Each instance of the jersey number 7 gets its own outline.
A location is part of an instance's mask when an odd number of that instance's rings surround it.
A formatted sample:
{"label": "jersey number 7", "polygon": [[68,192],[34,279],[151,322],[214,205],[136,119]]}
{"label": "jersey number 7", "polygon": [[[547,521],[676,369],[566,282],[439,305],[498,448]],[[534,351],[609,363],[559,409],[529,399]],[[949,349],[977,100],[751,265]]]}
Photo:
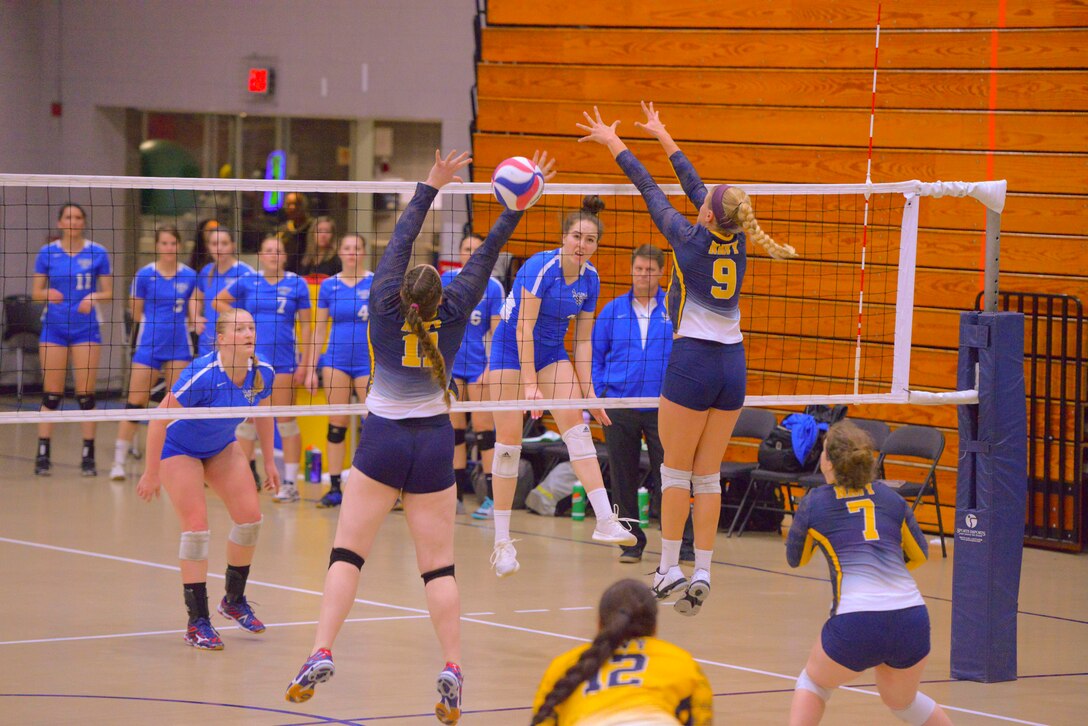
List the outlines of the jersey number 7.
{"label": "jersey number 7", "polygon": [[875,514],[875,507],[872,499],[849,500],[846,504],[848,512],[853,513],[861,512],[863,515],[863,533],[865,541],[872,541],[880,539],[876,525]]}

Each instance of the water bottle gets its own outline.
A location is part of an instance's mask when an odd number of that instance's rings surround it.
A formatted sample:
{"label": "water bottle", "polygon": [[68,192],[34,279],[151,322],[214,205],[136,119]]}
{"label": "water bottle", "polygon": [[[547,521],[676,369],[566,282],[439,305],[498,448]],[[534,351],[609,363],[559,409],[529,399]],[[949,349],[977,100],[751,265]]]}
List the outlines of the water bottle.
{"label": "water bottle", "polygon": [[309,471],[309,481],[312,483],[320,483],[322,476],[322,455],[320,450],[315,448],[312,452],[311,461],[311,467]]}
{"label": "water bottle", "polygon": [[572,496],[572,505],[571,516],[573,521],[584,521],[586,513],[587,497],[586,492],[583,486],[580,482],[576,482],[573,489]]}
{"label": "water bottle", "polygon": [[640,528],[648,528],[650,523],[649,518],[650,494],[647,488],[640,486],[637,491],[638,512]]}
{"label": "water bottle", "polygon": [[304,463],[302,471],[304,472],[304,477],[308,478],[312,467],[312,448],[306,448],[304,451]]}

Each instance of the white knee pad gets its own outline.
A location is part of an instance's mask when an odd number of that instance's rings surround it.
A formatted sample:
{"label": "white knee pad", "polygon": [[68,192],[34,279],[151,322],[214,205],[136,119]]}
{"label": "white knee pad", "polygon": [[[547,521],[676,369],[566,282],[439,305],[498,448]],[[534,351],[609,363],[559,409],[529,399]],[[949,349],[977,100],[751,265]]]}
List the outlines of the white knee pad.
{"label": "white knee pad", "polygon": [[698,475],[692,476],[691,480],[693,493],[696,495],[703,494],[721,494],[722,490],[720,478],[720,474],[714,473],[715,474]]}
{"label": "white knee pad", "polygon": [[520,445],[516,446],[512,446],[500,443],[496,443],[494,450],[494,458],[492,468],[494,476],[517,479],[522,448]]}
{"label": "white knee pad", "polygon": [[568,450],[569,457],[572,462],[592,458],[596,459],[597,454],[588,424],[583,423],[570,428],[562,434],[562,438]]}
{"label": "white knee pad", "polygon": [[660,472],[662,492],[670,488],[677,488],[687,491],[691,491],[691,485],[692,471],[677,470],[661,464]]}
{"label": "white knee pad", "polygon": [[892,713],[900,720],[913,726],[921,726],[929,719],[937,705],[933,699],[920,692],[917,692],[914,701],[906,709],[900,710],[896,710],[892,709]]}
{"label": "white knee pad", "polygon": [[234,523],[229,535],[228,539],[239,546],[252,547],[256,545],[263,518],[263,517],[255,522],[243,524]]}
{"label": "white knee pad", "polygon": [[285,423],[277,423],[281,437],[285,438],[289,437],[298,436],[301,434],[300,428],[296,420]]}
{"label": "white knee pad", "polygon": [[817,695],[820,699],[826,703],[834,692],[830,689],[821,687],[811,680],[811,679],[804,668],[800,674],[796,682],[795,690],[806,690]]}
{"label": "white knee pad", "polygon": [[245,421],[236,427],[235,432],[236,438],[240,440],[257,441],[257,432],[255,424],[249,421]]}
{"label": "white knee pad", "polygon": [[206,530],[202,531],[190,531],[182,532],[180,537],[179,560],[200,561],[208,559],[209,549],[210,531]]}

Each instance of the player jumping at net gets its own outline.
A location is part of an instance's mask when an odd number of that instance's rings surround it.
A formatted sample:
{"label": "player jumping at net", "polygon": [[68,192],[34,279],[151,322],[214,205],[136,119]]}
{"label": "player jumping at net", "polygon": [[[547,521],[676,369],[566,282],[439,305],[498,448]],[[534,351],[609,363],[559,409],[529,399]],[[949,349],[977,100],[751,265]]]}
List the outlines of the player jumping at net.
{"label": "player jumping at net", "polygon": [[[488,394],[486,383],[491,335],[497,326],[504,295],[503,287],[499,281],[490,277],[483,299],[472,311],[462,344],[457,353],[452,369],[452,377],[458,389],[460,400],[475,401],[487,400]],[[488,491],[481,505],[473,514],[473,518],[482,519],[490,518],[493,501],[492,480],[492,466],[495,443],[494,419],[490,411],[475,411],[470,415]],[[453,467],[460,501],[462,493],[470,489],[467,467],[467,447],[465,441],[467,418],[465,413],[451,412],[451,421],[454,428],[455,442]],[[459,249],[462,265],[466,264],[483,242],[482,238],[474,234],[468,234],[462,239]],[[455,280],[459,270],[452,270],[442,274],[443,285],[447,286]]]}
{"label": "player jumping at net", "polygon": [[[298,703],[312,698],[315,684],[327,681],[334,673],[331,647],[354,602],[361,570],[382,521],[400,495],[411,535],[431,617],[446,664],[436,680],[440,698],[434,712],[442,723],[456,724],[461,712],[460,596],[454,574],[453,534],[456,506],[452,465],[454,436],[448,412],[450,375],[446,362],[454,358],[472,311],[482,298],[498,254],[521,218],[520,212],[503,211],[484,243],[453,282],[443,290],[439,274],[431,265],[419,265],[406,272],[415,240],[439,188],[461,179],[456,173],[472,161],[467,154],[452,152],[444,158],[436,150],[434,166],[399,219],[374,276],[370,305],[370,341],[374,364],[368,401],[369,412],[346,484],[325,584],[314,650],[286,691],[286,699]],[[547,180],[555,174],[545,153],[538,160]]]}
{"label": "player jumping at net", "polygon": [[[260,358],[269,362],[277,372],[272,388],[272,406],[288,406],[294,403],[295,386],[305,386],[312,391],[315,384],[309,289],[304,279],[284,268],[287,258],[281,238],[269,236],[262,241],[259,252],[260,273],[242,277],[217,295],[214,304],[219,314],[234,306],[250,311],[257,327],[257,353]],[[300,498],[296,483],[300,466],[301,450],[301,433],[295,416],[285,416],[276,418],[282,440],[285,465],[283,484],[273,499],[278,503],[298,502]],[[239,442],[251,462],[257,436],[253,422],[247,421],[240,425],[238,433]],[[302,332],[296,341],[296,323]]]}
{"label": "player jumping at net", "polygon": [[[348,233],[339,241],[338,256],[343,270],[321,283],[318,295],[313,350],[320,350],[328,335],[328,345],[318,362],[328,403],[338,405],[348,404],[353,390],[360,402],[365,402],[370,370],[369,348],[367,342],[370,298],[373,273],[365,269],[366,244],[362,236]],[[323,495],[317,506],[323,508],[340,506],[342,499],[341,481],[344,455],[344,446],[349,424],[349,415],[329,416],[327,431],[328,468],[330,475],[330,490]],[[315,224],[320,225],[320,217]]]}
{"label": "player jumping at net", "polygon": [[[197,358],[184,371],[158,408],[179,410],[177,420],[154,419],[149,423],[145,471],[137,486],[137,496],[149,503],[164,487],[181,523],[179,557],[188,624],[184,642],[198,649],[220,650],[225,646],[211,623],[207,597],[207,575],[210,536],[205,495],[205,483],[223,500],[233,524],[226,544],[226,591],[217,611],[251,634],[266,630],[245,598],[245,588],[262,521],[258,496],[251,483],[246,458],[235,438],[235,430],[242,418],[201,419],[184,417],[184,408],[267,406],[275,370],[255,354],[256,329],[252,316],[244,310],[229,310],[219,315],[216,324],[217,350]],[[273,461],[273,427],[271,418],[258,418],[257,428],[268,474],[264,487],[274,491],[280,480]]]}
{"label": "player jumping at net", "polygon": [[[535,254],[519,269],[502,309],[502,319],[494,334],[491,350],[491,400],[538,399],[596,399],[592,383],[592,331],[600,284],[598,273],[589,260],[597,248],[604,227],[598,216],[604,205],[598,196],[585,197],[582,208],[563,219],[561,247]],[[513,575],[520,568],[510,531],[511,512],[520,462],[523,425],[521,411],[495,411],[496,443],[493,470],[495,540],[492,561],[497,576]],[[597,519],[592,538],[597,541],[628,546],[636,544],[636,536],[623,526],[614,512],[604,483],[589,425],[584,421],[580,410],[563,409],[551,411],[568,451],[575,474],[584,487]],[[571,320],[574,320],[574,362],[570,361],[564,342]],[[603,426],[611,423],[604,409],[592,408],[590,412]]]}
{"label": "player jumping at net", "polygon": [[[175,226],[159,226],[155,234],[156,261],[140,269],[133,280],[129,302],[133,323],[139,327],[133,342],[133,352],[126,409],[144,409],[149,402],[151,389],[160,374],[165,380],[167,391],[173,387],[182,371],[193,359],[192,344],[187,321],[195,319],[200,314],[194,298],[197,272],[178,261],[180,236]],[[126,480],[125,463],[137,429],[138,421],[123,421],[119,423],[113,464],[110,474],[111,481]]]}
{"label": "player jumping at net", "polygon": [[819,465],[830,486],[817,487],[801,500],[787,538],[787,562],[792,568],[807,564],[817,548],[823,551],[831,567],[833,598],[830,616],[798,679],[791,706],[790,725],[799,726],[819,723],[834,689],[858,677],[864,670],[875,668],[877,688],[882,699],[897,718],[914,726],[939,726],[952,723],[938,704],[917,690],[930,649],[930,619],[923,599],[909,571],[927,561],[928,545],[907,502],[882,482],[873,482],[875,462],[872,441],[866,433],[847,421],[829,427]]}
{"label": "player jumping at net", "polygon": [[[665,460],[661,468],[662,508],[662,554],[652,588],[660,599],[688,585],[674,608],[683,615],[696,615],[710,591],[710,568],[721,505],[720,466],[746,395],[746,367],[738,303],[746,267],[747,243],[751,239],[777,259],[796,256],[792,247],[774,242],[757,224],[747,193],[723,183],[709,191],[666,130],[652,104],[642,104],[646,122],[635,123],[660,141],[687,196],[698,209],[697,223],[691,224],[669,201],[645,168],[627,148],[616,132],[617,121],[606,125],[595,107],[594,116],[584,113],[586,123],[576,125],[588,134],[579,141],[592,141],[606,146],[626,175],[642,194],[652,219],[672,247],[673,271],[668,293],[669,314],[677,334],[667,367],[660,399],[660,428]],[[695,565],[690,584],[679,566],[679,550],[692,492],[694,496]]]}
{"label": "player jumping at net", "polygon": [[[42,319],[39,350],[43,380],[42,411],[57,411],[63,398],[68,365],[72,366],[76,398],[80,409],[86,411],[96,408],[95,392],[101,351],[100,319],[97,302],[112,300],[113,286],[109,254],[104,247],[83,237],[87,214],[78,204],[70,203],[61,207],[58,217],[59,238],[44,246],[37,256],[32,284],[32,300],[47,303]],[[81,474],[88,477],[97,476],[95,457],[95,421],[80,423],[82,435]],[[48,476],[51,472],[51,440],[54,423],[39,423],[35,475]]]}

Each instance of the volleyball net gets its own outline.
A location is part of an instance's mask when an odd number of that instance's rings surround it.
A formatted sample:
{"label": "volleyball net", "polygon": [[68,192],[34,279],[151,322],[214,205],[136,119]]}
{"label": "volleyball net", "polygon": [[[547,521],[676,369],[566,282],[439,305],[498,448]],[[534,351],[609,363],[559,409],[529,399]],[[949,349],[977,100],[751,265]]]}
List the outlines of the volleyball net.
{"label": "volleyball net", "polygon": [[[919,204],[940,204],[939,196],[972,196],[998,215],[1004,204],[1004,182],[918,182],[861,185],[745,185],[761,227],[776,241],[793,245],[799,257],[774,261],[758,245],[748,244],[747,270],[738,299],[748,367],[747,406],[786,406],[812,403],[905,403],[926,398],[910,389],[911,342],[914,306]],[[101,363],[94,373],[100,391],[122,392],[127,386],[134,344],[130,327],[123,324],[136,271],[155,261],[155,228],[169,224],[180,231],[179,261],[188,264],[198,223],[216,219],[221,229],[230,230],[238,257],[262,272],[256,249],[284,223],[280,210],[286,194],[295,191],[308,199],[310,218],[328,217],[336,222],[336,241],[346,233],[359,233],[367,241],[368,268],[373,271],[398,218],[415,190],[414,182],[275,182],[262,180],[0,175],[0,217],[5,245],[2,253],[2,294],[7,302],[41,310],[19,296],[31,294],[35,275],[42,275],[40,249],[58,239],[58,213],[65,204],[78,203],[87,212],[83,237],[104,246],[110,255],[114,299],[96,305],[101,320]],[[494,273],[508,294],[517,271],[534,254],[562,245],[564,217],[580,208],[584,195],[599,195],[606,204],[600,218],[604,227],[592,264],[600,281],[594,326],[609,326],[610,335],[595,351],[592,341],[576,344],[572,322],[565,342],[571,360],[614,376],[623,370],[626,384],[632,376],[646,376],[644,392],[658,386],[666,364],[665,352],[652,353],[639,324],[621,324],[619,305],[605,306],[632,290],[632,253],[650,244],[667,253],[659,284],[668,285],[673,265],[666,241],[654,225],[633,185],[549,184],[538,204],[527,212],[506,247]],[[490,194],[489,184],[450,184],[438,196],[415,243],[415,262],[457,261],[457,247],[466,229],[485,236],[502,209]],[[37,392],[7,399],[0,423],[166,418],[152,409],[146,412],[105,408],[40,412]],[[606,407],[656,407],[657,396],[605,396],[603,402],[586,399],[457,402],[454,410]],[[335,406],[322,403],[262,409],[261,415],[326,415],[365,412],[365,402]],[[696,211],[678,185],[663,185],[674,206],[692,220]],[[187,411],[187,417],[221,417],[254,410],[215,409]],[[625,366],[624,361],[641,350],[645,364]],[[351,353],[361,361],[369,358],[364,345]],[[35,371],[24,370],[22,378],[33,386]],[[610,374],[605,364],[609,356],[618,362]],[[5,380],[9,385],[14,371],[5,363]],[[309,280],[316,305],[318,279]],[[297,315],[312,320],[315,307]]]}

